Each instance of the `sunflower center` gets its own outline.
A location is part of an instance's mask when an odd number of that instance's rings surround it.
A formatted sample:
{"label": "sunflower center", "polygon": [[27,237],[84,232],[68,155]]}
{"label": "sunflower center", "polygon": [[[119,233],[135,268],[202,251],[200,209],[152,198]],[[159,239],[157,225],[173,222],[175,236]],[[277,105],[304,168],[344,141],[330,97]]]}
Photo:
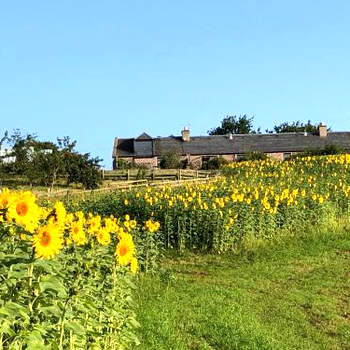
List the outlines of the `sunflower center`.
{"label": "sunflower center", "polygon": [[2,199],[2,206],[6,207],[8,204],[8,200],[6,199]]}
{"label": "sunflower center", "polygon": [[28,208],[29,210],[27,203],[23,202],[19,202],[21,203],[18,203],[16,207],[16,211],[19,216],[25,216],[28,212]]}
{"label": "sunflower center", "polygon": [[42,246],[46,246],[45,247],[49,245],[51,240],[51,237],[49,233],[45,231],[42,234],[40,242]]}
{"label": "sunflower center", "polygon": [[122,245],[120,249],[120,256],[124,256],[126,254],[128,250],[127,246],[123,245]]}

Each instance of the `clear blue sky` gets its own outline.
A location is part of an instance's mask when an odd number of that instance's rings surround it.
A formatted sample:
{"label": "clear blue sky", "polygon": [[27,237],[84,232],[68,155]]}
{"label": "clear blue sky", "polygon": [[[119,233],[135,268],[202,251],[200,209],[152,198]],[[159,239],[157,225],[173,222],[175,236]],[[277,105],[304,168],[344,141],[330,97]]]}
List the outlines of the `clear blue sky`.
{"label": "clear blue sky", "polygon": [[153,136],[179,135],[183,126],[190,126],[191,134],[203,135],[212,127],[216,127],[225,115],[244,114],[254,115],[255,127],[267,128],[284,121],[323,121],[334,130],[350,130],[350,1],[342,1],[194,0],[161,0],[129,1],[77,0],[71,1],[24,0],[20,1],[1,1],[0,6],[0,132],[19,128],[25,132],[37,133],[40,139],[55,140],[57,136],[68,135],[77,140],[79,151],[102,157],[107,168],[111,168],[111,154],[114,137],[134,137],[145,131]]}

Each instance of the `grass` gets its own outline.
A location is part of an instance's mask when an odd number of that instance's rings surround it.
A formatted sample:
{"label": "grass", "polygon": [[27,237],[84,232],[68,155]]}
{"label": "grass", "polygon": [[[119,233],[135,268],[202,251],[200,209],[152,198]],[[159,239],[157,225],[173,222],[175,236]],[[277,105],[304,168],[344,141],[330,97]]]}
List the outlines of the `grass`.
{"label": "grass", "polygon": [[139,349],[283,349],[350,349],[350,229],[343,229],[339,232],[319,233],[309,233],[272,244],[262,246],[240,255],[203,255],[170,253],[162,260],[160,273],[153,276],[143,276],[139,279],[136,297],[138,319],[140,323],[139,336],[141,343]]}

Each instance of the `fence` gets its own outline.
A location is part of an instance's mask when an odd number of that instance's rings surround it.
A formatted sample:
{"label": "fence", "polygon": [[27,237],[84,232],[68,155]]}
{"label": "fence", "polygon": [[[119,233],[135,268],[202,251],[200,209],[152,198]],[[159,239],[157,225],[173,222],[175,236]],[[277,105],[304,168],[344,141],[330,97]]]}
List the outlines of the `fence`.
{"label": "fence", "polygon": [[197,184],[204,183],[217,180],[217,176],[213,176],[211,177],[176,180],[161,181],[155,182],[150,182],[144,179],[143,180],[125,181],[113,184],[112,182],[108,187],[99,188],[94,190],[81,190],[69,189],[65,190],[55,191],[44,193],[36,193],[37,197],[41,200],[46,200],[71,199],[80,200],[85,198],[89,196],[101,195],[117,191],[124,190],[128,190],[136,188],[148,186],[153,187],[159,187],[167,185],[175,186],[174,187],[183,185],[187,183]]}
{"label": "fence", "polygon": [[217,175],[218,173],[217,171],[181,169],[154,169],[150,170],[146,169],[128,169],[126,170],[114,170],[112,171],[102,170],[101,175],[103,180],[108,180],[119,181],[123,180],[127,181],[134,180],[140,180],[142,179],[154,181],[177,180],[189,179],[198,178],[208,178]]}

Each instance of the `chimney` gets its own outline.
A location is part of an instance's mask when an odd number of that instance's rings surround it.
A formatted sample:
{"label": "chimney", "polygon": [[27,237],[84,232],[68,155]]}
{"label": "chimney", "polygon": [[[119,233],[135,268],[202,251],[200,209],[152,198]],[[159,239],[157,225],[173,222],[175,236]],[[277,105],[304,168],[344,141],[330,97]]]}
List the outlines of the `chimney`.
{"label": "chimney", "polygon": [[319,129],[319,136],[322,137],[327,137],[327,126],[325,124],[321,123],[320,122]]}
{"label": "chimney", "polygon": [[185,128],[181,131],[182,137],[182,139],[185,143],[186,142],[190,141],[190,132],[188,128],[187,127],[183,127]]}

